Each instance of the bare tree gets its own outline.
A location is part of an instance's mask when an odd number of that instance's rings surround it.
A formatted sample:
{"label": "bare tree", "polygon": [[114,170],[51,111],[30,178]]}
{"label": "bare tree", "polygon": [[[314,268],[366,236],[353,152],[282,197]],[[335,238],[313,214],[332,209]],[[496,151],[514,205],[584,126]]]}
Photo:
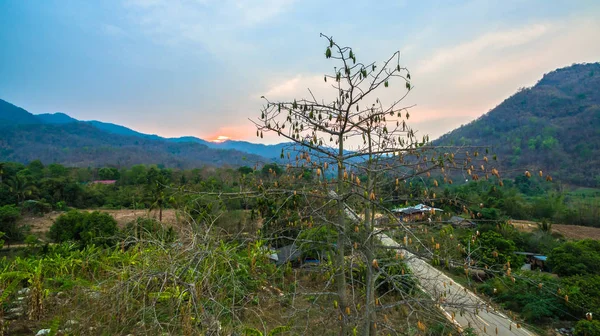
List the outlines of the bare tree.
{"label": "bare tree", "polygon": [[[394,200],[425,199],[434,204],[436,198],[435,189],[424,188],[422,195],[405,195],[401,198],[395,197],[389,191],[398,191],[402,184],[417,178],[430,178],[432,171],[437,170],[444,182],[453,183],[447,171],[454,168],[471,170],[471,155],[458,148],[432,146],[427,136],[418,137],[416,132],[408,124],[410,106],[403,105],[403,101],[412,88],[410,71],[401,65],[400,52],[396,51],[381,64],[360,62],[352,48],[340,45],[331,37],[321,34],[327,43],[325,57],[336,62],[333,73],[324,76],[324,81],[330,84],[335,97],[327,103],[308,90],[310,98],[287,101],[271,101],[267,96],[259,120],[254,122],[257,127],[257,136],[262,137],[264,132],[273,132],[293,143],[287,153],[282,152],[282,159],[288,159],[287,171],[294,177],[300,169],[314,171],[316,182],[301,186],[296,183],[288,190],[296,194],[302,194],[318,200],[303,217],[317,216],[322,224],[333,228],[337,233],[337,238],[334,262],[341,335],[347,335],[352,318],[349,307],[355,305],[348,292],[346,256],[350,253],[360,255],[367,265],[365,286],[364,311],[358,318],[361,322],[362,335],[375,335],[377,313],[376,278],[386,274],[376,257],[377,214],[390,214],[385,205]],[[360,222],[354,223],[348,219],[346,205],[350,203],[359,214]],[[391,90],[397,88],[391,101],[386,104],[376,94],[382,90]],[[332,216],[323,214],[332,207],[336,208]],[[433,180],[433,186],[437,187],[442,181]],[[276,187],[285,189],[285,185],[281,184]]]}

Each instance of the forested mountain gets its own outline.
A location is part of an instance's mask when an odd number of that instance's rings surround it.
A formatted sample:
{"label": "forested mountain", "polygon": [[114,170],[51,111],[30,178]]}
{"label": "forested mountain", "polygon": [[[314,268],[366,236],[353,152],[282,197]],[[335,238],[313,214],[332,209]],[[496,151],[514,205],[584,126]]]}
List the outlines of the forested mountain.
{"label": "forested mountain", "polygon": [[139,132],[121,125],[94,120],[88,121],[81,121],[71,117],[64,113],[49,113],[34,115],[25,110],[0,99],[0,118],[1,124],[39,124],[43,123],[48,124],[64,124],[81,122],[89,124],[103,131],[113,134],[139,137],[144,139],[161,140],[177,143],[191,142],[205,145],[211,148],[220,149],[231,149],[262,156],[268,159],[278,159],[281,151],[288,144],[279,144],[273,145],[257,144],[244,141],[230,140],[218,143],[208,141],[192,136],[187,136],[172,138],[166,138],[153,134],[147,134]]}
{"label": "forested mountain", "polygon": [[0,161],[29,162],[38,159],[45,163],[59,163],[71,166],[101,166],[112,165],[124,167],[136,164],[160,164],[167,167],[188,168],[204,165],[214,165],[218,166],[229,165],[237,166],[244,165],[251,165],[259,161],[268,161],[262,157],[235,150],[225,150],[210,148],[197,142],[176,142],[156,136],[147,135],[130,130],[122,126],[98,122],[81,122],[62,113],[35,115],[0,99]]}
{"label": "forested mountain", "polygon": [[0,125],[32,124],[42,123],[42,120],[23,109],[0,99]]}
{"label": "forested mountain", "polygon": [[480,118],[449,133],[436,140],[435,144],[478,145],[489,146],[492,151],[496,153],[504,168],[515,169],[521,172],[525,169],[536,170],[541,169],[564,182],[584,186],[600,186],[600,63],[577,64],[547,73],[534,87],[522,89]]}
{"label": "forested mountain", "polygon": [[113,165],[121,167],[126,167],[136,164],[160,164],[166,167],[183,168],[190,168],[208,164],[217,166],[230,165],[236,166],[251,165],[259,161],[266,161],[262,157],[233,150],[221,150],[209,148],[203,145],[189,142],[183,143],[174,143],[163,140],[156,140],[130,136],[111,134],[85,123],[71,123],[67,124],[43,124],[15,125],[3,127],[0,133],[0,161],[29,162],[38,159],[45,163],[59,163],[67,165],[80,167]]}

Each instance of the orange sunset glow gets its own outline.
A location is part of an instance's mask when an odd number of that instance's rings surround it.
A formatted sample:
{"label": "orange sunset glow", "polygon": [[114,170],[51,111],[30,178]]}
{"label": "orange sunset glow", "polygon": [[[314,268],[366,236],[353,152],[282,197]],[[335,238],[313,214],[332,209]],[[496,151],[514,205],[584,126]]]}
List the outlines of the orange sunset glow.
{"label": "orange sunset glow", "polygon": [[215,139],[211,140],[211,142],[217,143],[221,143],[230,139],[230,137],[222,135],[220,135]]}

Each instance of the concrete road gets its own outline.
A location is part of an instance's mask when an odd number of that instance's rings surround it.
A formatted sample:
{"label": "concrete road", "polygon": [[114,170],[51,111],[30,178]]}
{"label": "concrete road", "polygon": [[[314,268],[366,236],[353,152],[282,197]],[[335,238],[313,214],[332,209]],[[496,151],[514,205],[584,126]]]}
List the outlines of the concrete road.
{"label": "concrete road", "polygon": [[[536,334],[516,324],[508,317],[500,312],[496,311],[480,298],[462,286],[458,284],[437,269],[408,251],[400,249],[401,253],[404,253],[404,260],[420,283],[423,290],[430,294],[433,299],[440,303],[440,308],[450,320],[452,320],[464,330],[469,327],[473,328],[478,335],[493,335],[506,336],[511,335],[532,336]],[[398,243],[385,234],[381,233],[377,235],[383,245],[398,248],[402,248]]]}

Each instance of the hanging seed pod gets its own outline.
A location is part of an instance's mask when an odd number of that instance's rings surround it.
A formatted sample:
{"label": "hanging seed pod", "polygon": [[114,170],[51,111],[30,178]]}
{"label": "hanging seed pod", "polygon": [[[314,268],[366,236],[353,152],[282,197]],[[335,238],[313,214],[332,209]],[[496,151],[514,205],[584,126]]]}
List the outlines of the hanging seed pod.
{"label": "hanging seed pod", "polygon": [[321,176],[321,170],[319,167],[316,172],[317,174],[317,176]]}
{"label": "hanging seed pod", "polygon": [[354,249],[358,249],[358,244],[356,241],[354,244]]}
{"label": "hanging seed pod", "polygon": [[377,198],[376,197],[374,193],[375,192],[371,192],[370,196],[370,200],[373,201]]}
{"label": "hanging seed pod", "polygon": [[552,181],[552,177],[549,175],[546,176],[546,181],[552,182],[550,181]]}
{"label": "hanging seed pod", "polygon": [[359,231],[359,227],[357,224],[354,229],[354,230],[357,234]]}
{"label": "hanging seed pod", "polygon": [[435,187],[438,187],[438,181],[436,180],[434,180],[433,183]]}
{"label": "hanging seed pod", "polygon": [[542,289],[543,285],[541,282],[539,285],[538,283],[538,288],[541,289]]}
{"label": "hanging seed pod", "polygon": [[525,177],[530,178],[531,177],[531,173],[529,171],[525,171]]}
{"label": "hanging seed pod", "polygon": [[334,300],[333,303],[335,309],[338,309],[338,301],[336,300]]}
{"label": "hanging seed pod", "polygon": [[350,307],[347,306],[345,310],[346,314],[346,315],[350,315],[351,313]]}
{"label": "hanging seed pod", "polygon": [[569,302],[569,298],[568,295],[565,295],[564,297],[566,302],[568,303]]}
{"label": "hanging seed pod", "polygon": [[379,267],[377,259],[373,259],[372,263],[372,267],[376,269],[379,269]]}

